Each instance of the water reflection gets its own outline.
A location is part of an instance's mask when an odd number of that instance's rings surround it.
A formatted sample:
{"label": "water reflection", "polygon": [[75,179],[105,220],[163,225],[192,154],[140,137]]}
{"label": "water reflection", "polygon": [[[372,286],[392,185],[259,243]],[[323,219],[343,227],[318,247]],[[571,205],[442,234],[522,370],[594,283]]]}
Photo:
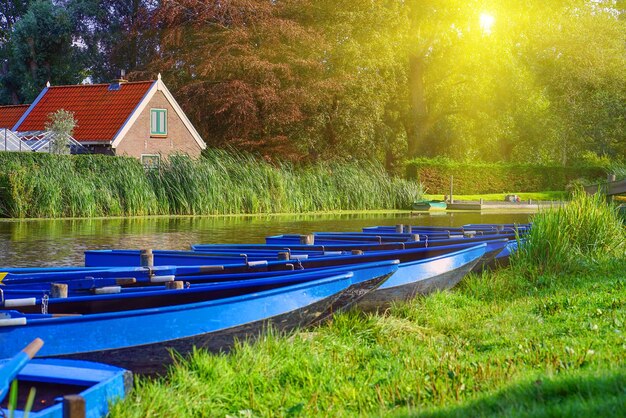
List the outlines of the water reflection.
{"label": "water reflection", "polygon": [[87,249],[128,248],[187,249],[194,243],[263,242],[264,236],[287,233],[305,233],[317,231],[343,231],[360,230],[363,226],[379,225],[410,224],[456,226],[471,223],[521,223],[529,221],[529,213],[446,213],[409,217],[407,213],[381,214],[354,214],[241,216],[209,217],[171,217],[51,220],[0,221],[0,266],[20,266],[81,265],[83,261],[83,251]]}

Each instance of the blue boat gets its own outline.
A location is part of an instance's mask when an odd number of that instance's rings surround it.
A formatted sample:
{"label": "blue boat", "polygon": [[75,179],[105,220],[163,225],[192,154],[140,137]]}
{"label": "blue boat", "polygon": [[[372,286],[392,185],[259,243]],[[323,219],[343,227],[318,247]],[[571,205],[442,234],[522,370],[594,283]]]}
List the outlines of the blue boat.
{"label": "blue boat", "polygon": [[62,357],[94,361],[99,360],[135,371],[153,373],[160,370],[171,361],[170,349],[185,354],[195,347],[218,351],[228,348],[235,339],[252,338],[270,326],[282,331],[307,325],[328,309],[336,298],[352,284],[353,273],[348,273],[300,284],[234,297],[188,304],[136,310],[61,317],[49,314],[24,314],[15,310],[0,311],[0,357],[7,357],[18,351],[22,342],[40,337],[47,341],[37,357]]}
{"label": "blue boat", "polygon": [[0,269],[0,286],[19,286],[24,289],[33,288],[38,288],[40,283],[44,282],[48,283],[57,281],[62,277],[62,283],[72,281],[75,287],[81,286],[86,288],[110,285],[124,285],[139,282],[145,282],[162,283],[166,281],[171,281],[176,270],[175,266],[143,267],[113,267],[106,266],[97,268],[76,268],[72,267],[62,268],[34,268]]}
{"label": "blue boat", "polygon": [[[230,272],[278,271],[288,269],[330,268],[345,265],[394,259],[398,259],[402,263],[434,257],[483,243],[483,241],[468,240],[453,244],[428,247],[403,245],[400,249],[389,251],[381,250],[376,246],[362,247],[368,250],[356,255],[336,252],[331,250],[327,251],[327,256],[311,258],[300,258],[293,260],[258,260],[250,263],[230,264],[219,265],[220,255],[215,256],[219,250],[212,251],[209,255],[204,251],[154,251],[154,266],[167,265],[176,265],[176,277],[195,276],[203,272],[197,272],[201,266],[205,266],[207,273],[216,274]],[[140,261],[140,250],[94,250],[85,252],[85,265],[90,266],[137,266]],[[509,240],[503,239],[485,240],[494,251],[501,251]],[[275,245],[272,251],[279,249],[288,250],[292,246],[286,245]],[[262,249],[271,247],[258,244],[255,248]],[[184,266],[188,266],[191,271],[187,272]],[[354,247],[346,245],[344,248],[352,249]],[[297,249],[307,249],[300,245]],[[196,245],[192,248],[205,247]]]}
{"label": "blue boat", "polygon": [[[21,418],[25,416],[23,410],[26,396],[32,387],[36,389],[36,398],[32,409],[28,415],[31,418],[63,418],[63,403],[56,401],[67,395],[79,395],[85,402],[86,418],[101,418],[107,415],[111,402],[124,398],[132,386],[132,375],[129,371],[116,367],[104,364],[72,360],[50,359],[33,359],[17,374],[18,386],[18,404],[14,414],[14,418]],[[0,416],[10,416],[5,402],[0,409]],[[6,360],[0,360],[0,367],[5,364]]]}
{"label": "blue boat", "polygon": [[292,234],[280,236],[290,238],[283,243],[270,244],[195,244],[191,246],[194,251],[213,254],[226,251],[234,254],[243,253],[249,254],[253,251],[273,251],[277,252],[284,251],[295,254],[330,254],[338,252],[349,252],[354,250],[369,251],[395,250],[432,247],[441,247],[458,244],[479,243],[502,239],[515,240],[515,234],[506,234],[482,236],[435,239],[426,239],[419,241],[381,242],[376,238],[361,239],[357,242],[351,242],[335,239],[322,241],[318,240],[311,244],[300,244],[301,238],[306,236]]}
{"label": "blue boat", "polygon": [[484,243],[451,253],[427,259],[413,262],[408,265],[401,264],[397,272],[377,289],[364,296],[358,303],[359,308],[366,310],[374,310],[385,309],[391,302],[411,300],[418,295],[425,295],[434,291],[450,289],[460,282],[463,277],[471,271],[484,255],[487,245]]}
{"label": "blue boat", "polygon": [[[507,238],[488,242],[460,244],[431,248],[421,248],[391,251],[373,251],[350,255],[334,255],[313,260],[298,260],[297,263],[305,268],[329,266],[340,264],[351,264],[363,262],[371,262],[377,259],[391,258],[400,260],[398,270],[377,289],[362,298],[371,298],[369,304],[371,309],[374,305],[383,306],[391,301],[409,299],[417,294],[429,292],[436,289],[442,290],[452,287],[457,283],[480,262],[488,250],[491,257],[502,251],[508,242]],[[113,250],[111,251],[93,251],[86,253],[87,264],[113,264],[138,262],[139,251],[126,250],[122,251]],[[204,258],[200,252],[186,252],[182,258],[185,262],[198,263],[210,262],[211,258]],[[168,264],[173,262],[166,253],[155,252],[155,263],[163,262]],[[219,275],[199,276],[204,280],[219,277]],[[266,267],[271,268],[276,262],[268,262]],[[394,289],[382,292],[385,287]],[[189,275],[190,280],[198,276]],[[359,306],[367,305],[360,301]],[[225,271],[230,267],[224,265]],[[371,297],[376,293],[378,297]],[[114,261],[111,259],[120,258]]]}
{"label": "blue boat", "polygon": [[[481,259],[474,267],[472,271],[479,272],[491,265],[496,256],[510,243],[508,237],[495,236],[486,238],[466,238],[462,239],[408,243],[385,243],[381,244],[360,242],[356,244],[352,244],[341,241],[328,240],[333,243],[325,245],[314,245],[313,252],[325,248],[327,255],[336,252],[342,255],[345,250],[356,251],[364,251],[366,255],[394,254],[403,262],[436,256],[483,243],[487,244],[485,253]],[[200,252],[208,251],[215,255],[221,251],[230,252],[245,252],[249,255],[273,251],[291,251],[299,253],[306,253],[307,245],[275,244],[253,244],[249,245],[192,245],[193,249]],[[404,253],[412,254],[414,258],[400,256]],[[310,259],[309,262],[314,263],[317,259]],[[418,249],[423,251],[420,256]]]}
{"label": "blue boat", "polygon": [[3,361],[3,362],[0,366],[0,402],[5,397],[11,383],[17,375],[36,354],[40,350],[43,345],[43,341],[39,338],[37,338],[31,342],[24,348],[10,358]]}
{"label": "blue boat", "polygon": [[89,292],[82,290],[68,292],[68,298],[49,298],[49,290],[27,290],[14,286],[6,286],[0,290],[0,308],[8,308],[17,309],[25,313],[73,314],[88,314],[150,308],[192,303],[243,295],[312,281],[339,274],[352,273],[352,284],[330,307],[335,311],[347,308],[361,296],[377,287],[397,270],[398,260],[388,260],[379,262],[358,264],[323,270],[301,270],[280,273],[276,272],[270,277],[255,277],[248,274],[234,274],[210,283],[205,283],[192,280],[185,284],[181,282],[177,289],[169,289],[159,286],[126,287],[114,286],[93,289]]}

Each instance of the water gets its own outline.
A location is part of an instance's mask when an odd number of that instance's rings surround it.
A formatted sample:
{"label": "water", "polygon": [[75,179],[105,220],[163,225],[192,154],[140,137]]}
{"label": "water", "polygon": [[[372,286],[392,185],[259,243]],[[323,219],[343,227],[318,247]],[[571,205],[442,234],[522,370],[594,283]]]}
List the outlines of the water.
{"label": "water", "polygon": [[261,243],[267,235],[294,233],[302,234],[317,231],[357,231],[366,226],[381,225],[410,224],[448,226],[457,226],[469,223],[523,223],[528,221],[530,213],[447,213],[409,217],[407,213],[381,214],[362,213],[356,214],[204,217],[165,217],[98,219],[0,221],[0,266],[26,266],[83,265],[83,251],[90,249],[135,248],[172,249],[188,249],[192,243]]}

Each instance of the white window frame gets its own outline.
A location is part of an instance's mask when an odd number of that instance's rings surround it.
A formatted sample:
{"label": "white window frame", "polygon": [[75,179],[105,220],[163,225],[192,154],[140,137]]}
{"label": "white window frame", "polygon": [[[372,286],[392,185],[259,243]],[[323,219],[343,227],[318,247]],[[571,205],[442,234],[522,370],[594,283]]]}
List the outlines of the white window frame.
{"label": "white window frame", "polygon": [[[167,119],[168,113],[168,109],[160,108],[150,108],[150,137],[163,137],[167,136],[168,132],[168,123]],[[164,126],[162,130],[161,128],[159,119],[161,114],[164,115],[163,121]]]}

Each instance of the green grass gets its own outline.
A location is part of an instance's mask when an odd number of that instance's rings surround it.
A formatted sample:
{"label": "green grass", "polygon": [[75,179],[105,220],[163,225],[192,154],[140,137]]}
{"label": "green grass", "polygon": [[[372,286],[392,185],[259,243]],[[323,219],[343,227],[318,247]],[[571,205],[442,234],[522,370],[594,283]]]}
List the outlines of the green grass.
{"label": "green grass", "polygon": [[574,271],[590,264],[600,263],[607,259],[618,258],[626,259],[626,232],[615,205],[606,205],[604,196],[600,195],[590,196],[580,190],[574,192],[571,202],[567,205],[543,212],[532,219],[533,227],[527,237],[527,243],[515,254],[516,264],[530,276],[536,276],[546,271],[555,272]]}
{"label": "green grass", "polygon": [[[504,202],[506,195],[518,195],[522,201],[526,201],[531,198],[534,201],[551,201],[564,200],[568,199],[568,193],[564,191],[546,191],[544,192],[515,192],[505,193],[483,194],[479,194],[455,195],[453,196],[455,200],[469,201],[478,201],[482,198],[486,201],[493,201]],[[433,200],[442,200],[445,195],[437,194],[424,194],[424,199]]]}
{"label": "green grass", "polygon": [[[112,417],[179,416],[458,416],[618,416],[626,411],[626,259],[622,250],[603,238],[589,235],[614,233],[624,241],[624,229],[600,199],[577,194],[567,208],[536,215],[528,251],[513,259],[511,268],[466,278],[456,291],[438,293],[396,305],[382,314],[366,314],[354,311],[336,316],[329,324],[287,336],[269,333],[257,342],[239,344],[230,354],[212,354],[199,350],[170,369],[168,376],[154,380],[139,378],[134,392],[127,399],[113,406]],[[559,253],[539,259],[541,249],[558,247],[576,252],[576,260]]]}
{"label": "green grass", "polygon": [[20,218],[165,215],[169,214],[186,215],[283,213],[321,212],[353,210],[408,209],[413,201],[419,198],[422,192],[419,184],[390,176],[378,165],[371,163],[323,163],[298,168],[287,164],[276,166],[244,154],[212,150],[206,152],[203,158],[196,160],[181,156],[173,156],[158,169],[146,172],[136,159],[93,155],[81,156],[63,156],[29,153],[0,153],[0,216]]}
{"label": "green grass", "polygon": [[533,284],[511,269],[480,277],[472,276],[456,291],[440,293],[396,306],[384,315],[367,315],[356,312],[339,315],[330,324],[287,337],[269,335],[254,344],[243,344],[227,355],[214,355],[199,351],[172,369],[166,378],[154,380],[139,377],[136,389],[128,399],[114,406],[112,417],[175,416],[341,416],[397,414],[401,415],[521,415],[534,411],[541,414],[564,415],[593,411],[603,416],[614,416],[624,405],[626,393],[626,276],[626,263],[622,260],[574,275],[545,275]]}

